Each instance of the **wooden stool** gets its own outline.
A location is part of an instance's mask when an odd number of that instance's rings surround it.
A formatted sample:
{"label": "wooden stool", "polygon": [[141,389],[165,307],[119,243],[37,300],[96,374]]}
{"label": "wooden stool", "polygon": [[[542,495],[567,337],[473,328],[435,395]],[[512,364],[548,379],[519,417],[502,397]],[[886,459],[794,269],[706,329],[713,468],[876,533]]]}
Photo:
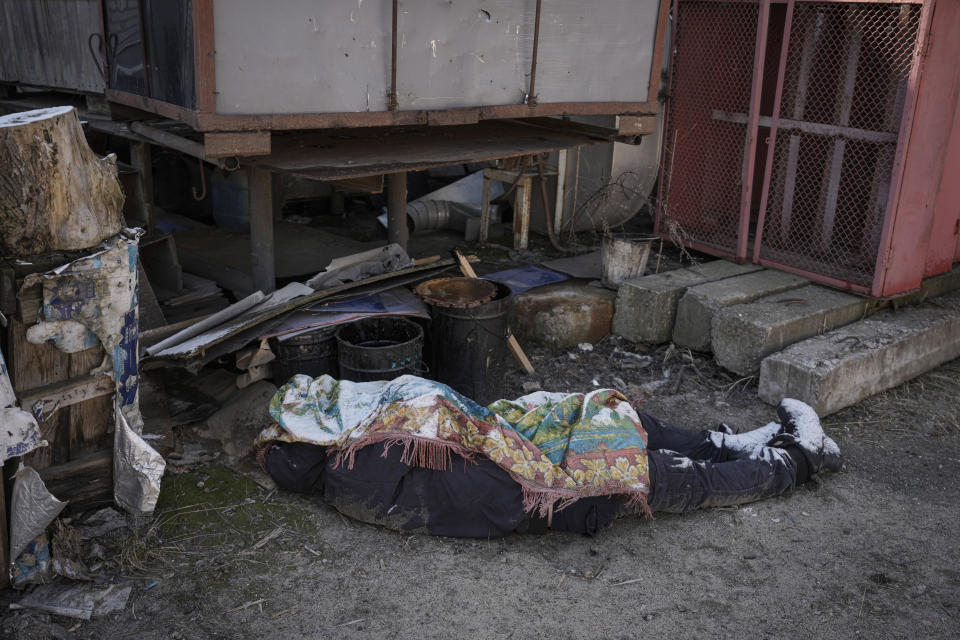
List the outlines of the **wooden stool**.
{"label": "wooden stool", "polygon": [[[488,232],[490,213],[489,201],[490,187],[490,181],[494,180],[512,185],[516,181],[517,185],[514,200],[514,216],[513,221],[514,249],[526,249],[528,245],[532,191],[534,178],[540,177],[536,169],[532,167],[523,171],[494,168],[483,168],[483,184],[479,242],[484,243],[488,240]],[[557,175],[556,170],[545,169],[544,176]]]}

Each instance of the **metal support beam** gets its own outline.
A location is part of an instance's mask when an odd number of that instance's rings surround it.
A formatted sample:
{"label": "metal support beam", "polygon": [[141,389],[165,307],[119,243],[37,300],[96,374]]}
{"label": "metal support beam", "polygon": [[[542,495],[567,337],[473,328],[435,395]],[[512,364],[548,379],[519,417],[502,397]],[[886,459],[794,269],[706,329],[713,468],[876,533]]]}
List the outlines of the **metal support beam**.
{"label": "metal support beam", "polygon": [[388,242],[397,244],[406,249],[408,244],[409,234],[406,211],[407,199],[407,172],[391,173],[387,176],[388,190]]}
{"label": "metal support beam", "polygon": [[270,171],[250,166],[248,170],[248,205],[250,221],[251,265],[254,288],[267,293],[274,291],[276,287],[274,249],[274,226],[272,177]]}

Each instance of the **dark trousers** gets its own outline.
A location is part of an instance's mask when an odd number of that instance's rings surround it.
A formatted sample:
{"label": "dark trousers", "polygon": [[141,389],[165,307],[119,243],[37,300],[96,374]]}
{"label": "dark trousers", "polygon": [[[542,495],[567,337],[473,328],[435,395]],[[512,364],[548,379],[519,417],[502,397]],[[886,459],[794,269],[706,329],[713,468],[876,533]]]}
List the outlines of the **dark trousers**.
{"label": "dark trousers", "polygon": [[641,420],[648,433],[648,451],[651,490],[647,501],[652,511],[683,513],[699,508],[736,505],[780,495],[795,486],[798,476],[798,467],[807,465],[801,454],[787,449],[766,449],[750,455],[723,446],[721,436],[715,432],[696,432],[680,428],[647,414],[640,414]]}

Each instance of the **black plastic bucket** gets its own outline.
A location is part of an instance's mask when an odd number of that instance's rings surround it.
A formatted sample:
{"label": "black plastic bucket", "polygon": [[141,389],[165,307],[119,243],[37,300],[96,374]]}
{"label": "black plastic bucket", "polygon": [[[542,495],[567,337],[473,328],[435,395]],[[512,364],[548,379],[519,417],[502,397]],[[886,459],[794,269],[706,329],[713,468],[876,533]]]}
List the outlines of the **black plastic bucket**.
{"label": "black plastic bucket", "polygon": [[340,378],[356,382],[390,380],[405,374],[423,374],[424,370],[421,359],[424,337],[423,329],[414,322],[400,317],[371,317],[340,327],[336,333]]}
{"label": "black plastic bucket", "polygon": [[283,341],[275,340],[272,347],[277,359],[273,362],[273,380],[278,385],[285,383],[295,374],[303,374],[314,378],[325,374],[334,376],[338,376],[338,359],[337,346],[334,337],[337,327],[322,327],[293,337]]}
{"label": "black plastic bucket", "polygon": [[507,345],[508,327],[508,314],[511,302],[511,290],[505,285],[496,282],[497,292],[491,301],[474,307],[453,307],[430,305],[433,322],[431,328],[431,339],[433,350],[432,370],[434,379],[444,383],[460,393],[484,405],[501,398],[506,367],[509,356]]}

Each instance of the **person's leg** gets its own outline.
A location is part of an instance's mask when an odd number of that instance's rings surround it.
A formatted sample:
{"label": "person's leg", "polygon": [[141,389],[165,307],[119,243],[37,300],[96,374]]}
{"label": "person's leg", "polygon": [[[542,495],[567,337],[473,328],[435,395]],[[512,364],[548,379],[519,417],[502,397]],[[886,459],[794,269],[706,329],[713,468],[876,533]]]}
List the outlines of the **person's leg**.
{"label": "person's leg", "polygon": [[705,430],[697,432],[679,427],[651,415],[638,412],[642,424],[648,435],[647,450],[668,450],[689,458],[714,462],[723,462],[748,456],[755,450],[767,445],[782,429],[778,423],[772,422],[760,428],[738,434],[734,434],[728,427],[722,426],[720,430]]}
{"label": "person's leg", "polygon": [[706,432],[722,454],[715,452],[714,459],[695,460],[681,452],[666,450],[649,451],[651,491],[648,501],[651,511],[686,512],[696,508],[735,505],[776,496],[808,480],[810,476],[822,470],[839,470],[841,463],[840,449],[824,432],[815,411],[800,401],[785,399],[778,408],[778,414],[783,424],[782,432],[775,435],[770,446],[760,445],[771,425],[743,434],[739,437],[719,432]]}
{"label": "person's leg", "polygon": [[801,454],[785,449],[764,446],[752,456],[721,462],[695,460],[672,451],[662,450],[648,452],[651,491],[647,501],[652,512],[684,513],[699,508],[737,505],[776,496],[785,492],[807,477],[805,460]]}

